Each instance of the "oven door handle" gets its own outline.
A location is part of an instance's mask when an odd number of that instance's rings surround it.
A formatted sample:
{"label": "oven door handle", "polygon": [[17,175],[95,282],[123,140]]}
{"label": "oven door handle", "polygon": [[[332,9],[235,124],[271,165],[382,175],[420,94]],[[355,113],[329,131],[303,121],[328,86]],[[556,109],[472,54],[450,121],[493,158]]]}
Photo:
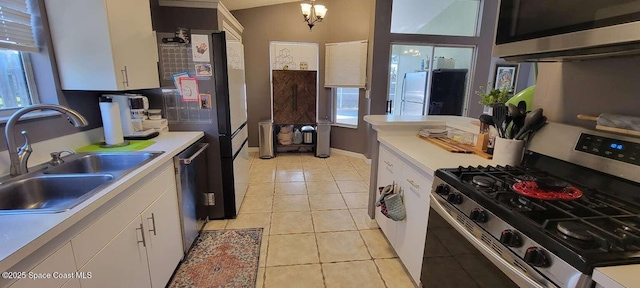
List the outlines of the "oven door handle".
{"label": "oven door handle", "polygon": [[492,250],[487,248],[484,244],[473,235],[450,215],[434,195],[435,194],[430,194],[430,199],[431,207],[438,210],[439,214],[445,218],[446,220],[468,240],[478,248],[480,248],[485,255],[490,256],[513,274],[524,281],[529,287],[540,288],[548,288],[542,285],[509,263]]}

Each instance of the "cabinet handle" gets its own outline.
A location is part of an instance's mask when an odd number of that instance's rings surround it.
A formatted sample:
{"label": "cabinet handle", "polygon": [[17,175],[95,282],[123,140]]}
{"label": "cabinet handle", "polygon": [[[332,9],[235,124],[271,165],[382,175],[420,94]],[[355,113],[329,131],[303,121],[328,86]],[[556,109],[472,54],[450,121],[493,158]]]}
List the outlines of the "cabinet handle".
{"label": "cabinet handle", "polygon": [[418,189],[421,187],[413,181],[408,179],[406,179],[408,183],[410,183],[414,188]]}
{"label": "cabinet handle", "polygon": [[390,167],[393,167],[394,165],[387,161],[384,161],[385,164]]}
{"label": "cabinet handle", "polygon": [[123,68],[121,71],[123,78],[123,85],[128,87],[129,86],[128,75],[127,66],[124,66],[124,70]]}
{"label": "cabinet handle", "polygon": [[144,235],[143,226],[141,222],[138,229],[137,227],[136,230],[140,230],[140,232],[142,236],[142,241],[138,240],[137,243],[142,243],[145,248],[146,246],[146,240]]}
{"label": "cabinet handle", "polygon": [[149,221],[149,218],[152,222],[153,229],[149,229],[149,232],[153,232],[153,235],[157,235],[156,233],[156,229],[154,213],[151,213],[151,215],[152,217],[147,218]]}

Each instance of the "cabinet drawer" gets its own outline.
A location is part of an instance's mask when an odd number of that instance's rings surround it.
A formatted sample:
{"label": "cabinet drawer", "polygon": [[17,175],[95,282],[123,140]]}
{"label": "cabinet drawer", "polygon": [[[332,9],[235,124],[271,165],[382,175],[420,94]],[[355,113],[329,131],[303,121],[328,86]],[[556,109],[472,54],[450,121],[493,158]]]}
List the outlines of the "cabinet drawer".
{"label": "cabinet drawer", "polygon": [[[71,243],[68,243],[59,249],[31,270],[30,272],[40,274],[40,273],[44,274],[57,272],[60,273],[75,273],[76,269],[73,259],[73,253]],[[46,279],[22,279],[14,283],[10,288],[35,287],[61,287],[66,283],[68,279],[58,277],[54,278],[52,274],[51,278]]]}
{"label": "cabinet drawer", "polygon": [[[397,180],[401,173],[402,167],[402,163],[399,158],[393,155],[388,149],[383,146],[380,146],[379,158],[378,163],[379,177],[381,173],[388,174],[393,178],[392,182]],[[378,182],[378,186],[382,186],[391,184],[393,183],[382,183]]]}
{"label": "cabinet drawer", "polygon": [[175,179],[172,161],[168,161],[167,164],[162,166],[164,169],[154,177],[150,175],[149,179],[144,179],[140,180],[144,184],[128,198],[101,217],[80,233],[71,240],[78,270],[82,267],[121,231],[127,226],[131,219],[138,215],[165,191],[170,187],[175,187]]}
{"label": "cabinet drawer", "polygon": [[417,171],[406,165],[402,169],[401,185],[406,193],[413,193],[425,201],[428,201],[432,186],[433,181],[430,175],[423,175],[424,173],[418,173]]}

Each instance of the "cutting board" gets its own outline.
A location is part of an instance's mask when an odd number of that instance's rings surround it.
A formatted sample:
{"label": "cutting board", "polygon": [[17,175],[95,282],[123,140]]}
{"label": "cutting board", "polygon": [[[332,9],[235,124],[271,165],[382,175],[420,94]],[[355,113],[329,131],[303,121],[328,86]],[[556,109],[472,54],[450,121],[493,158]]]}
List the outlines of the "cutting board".
{"label": "cutting board", "polygon": [[121,147],[111,148],[103,148],[99,146],[103,143],[96,143],[76,149],[76,152],[123,152],[138,151],[146,148],[156,143],[155,141],[151,140],[131,140],[129,145]]}
{"label": "cutting board", "polygon": [[443,149],[450,152],[455,153],[461,153],[474,154],[483,158],[488,159],[492,159],[492,155],[482,151],[475,149],[475,147],[467,144],[460,143],[454,140],[447,138],[435,138],[425,137],[418,135],[418,137]]}

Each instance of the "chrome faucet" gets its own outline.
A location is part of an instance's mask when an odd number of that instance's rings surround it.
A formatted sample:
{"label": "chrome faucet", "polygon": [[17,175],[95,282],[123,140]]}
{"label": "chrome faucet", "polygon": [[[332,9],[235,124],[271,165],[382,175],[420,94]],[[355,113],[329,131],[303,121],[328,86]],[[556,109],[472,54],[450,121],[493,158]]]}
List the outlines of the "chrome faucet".
{"label": "chrome faucet", "polygon": [[25,139],[25,143],[21,147],[17,147],[14,130],[18,120],[25,114],[37,110],[51,110],[59,112],[66,115],[71,123],[76,127],[84,127],[88,125],[88,123],[86,119],[76,111],[63,106],[52,104],[37,104],[22,108],[13,113],[7,122],[5,128],[5,134],[10,160],[10,176],[17,176],[28,172],[27,165],[28,159],[32,152],[31,144],[28,138],[26,130],[21,132]]}

